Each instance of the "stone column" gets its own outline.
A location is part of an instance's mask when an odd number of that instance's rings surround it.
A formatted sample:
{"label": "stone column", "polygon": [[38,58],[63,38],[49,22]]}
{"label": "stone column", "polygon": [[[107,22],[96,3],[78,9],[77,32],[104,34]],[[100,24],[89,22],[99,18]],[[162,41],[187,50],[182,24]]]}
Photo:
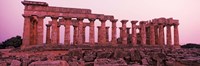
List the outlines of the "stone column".
{"label": "stone column", "polygon": [[154,25],[155,27],[155,23],[154,22],[150,22],[150,45],[155,45],[155,34],[154,31],[155,33],[154,29],[155,31]]}
{"label": "stone column", "polygon": [[131,41],[130,28],[128,27],[126,28],[127,36],[127,44],[130,44],[131,42]]}
{"label": "stone column", "polygon": [[22,44],[21,48],[24,48],[30,44],[30,27],[31,23],[30,20],[30,16],[24,15],[23,14],[24,20],[24,24],[23,33],[23,37]]}
{"label": "stone column", "polygon": [[86,39],[85,34],[85,30],[86,26],[83,26],[83,34],[82,32],[83,43],[85,43],[85,37]]}
{"label": "stone column", "polygon": [[81,18],[77,18],[78,22],[78,44],[83,44],[83,20],[85,19]]}
{"label": "stone column", "polygon": [[101,23],[101,28],[100,29],[101,35],[100,40],[100,44],[106,44],[106,27],[104,26],[106,26],[105,22],[106,24],[106,19],[100,19]]}
{"label": "stone column", "polygon": [[101,34],[101,27],[99,26],[97,26],[98,30],[98,44],[100,44],[100,38],[102,37]]}
{"label": "stone column", "polygon": [[117,42],[119,43],[117,44],[122,44],[122,36],[123,32],[122,34],[123,30],[122,32],[122,27],[119,27],[120,31],[120,38],[119,36],[120,40],[119,38]]}
{"label": "stone column", "polygon": [[168,19],[167,26],[167,45],[170,46],[172,45],[171,32],[171,24],[172,26],[171,21],[173,19]]}
{"label": "stone column", "polygon": [[50,44],[51,42],[50,33],[50,29],[51,25],[50,24],[46,24],[47,29],[46,30],[46,44]]}
{"label": "stone column", "polygon": [[130,33],[130,28],[126,28],[127,33],[127,37]]}
{"label": "stone column", "polygon": [[109,27],[106,27],[106,41],[108,45],[109,42]]}
{"label": "stone column", "polygon": [[128,21],[129,20],[123,20],[121,21],[122,25],[122,44],[127,45],[127,37],[126,24]]}
{"label": "stone column", "polygon": [[31,30],[30,34],[31,32],[30,37],[31,37],[30,40],[30,45],[34,45],[38,44],[37,40],[38,42],[38,34],[37,36],[38,31],[37,33],[38,29],[37,31],[38,26],[37,28],[38,20],[35,19],[37,18],[33,18],[36,16],[33,16],[32,20],[31,18],[31,25],[30,32]]}
{"label": "stone column", "polygon": [[159,44],[163,46],[164,44],[164,39],[163,41],[164,37],[164,23],[162,22],[160,22],[158,23],[159,27]]}
{"label": "stone column", "polygon": [[71,22],[71,18],[64,18],[65,20],[65,29],[64,40],[64,44],[68,44],[69,46],[70,42],[70,28]]}
{"label": "stone column", "polygon": [[122,31],[123,33],[122,27],[119,27],[120,31],[120,37],[122,40],[122,33],[123,35]]}
{"label": "stone column", "polygon": [[111,43],[112,45],[116,45],[117,44],[116,31],[116,23],[118,20],[117,19],[113,19],[112,21],[111,19],[112,25],[112,36]]}
{"label": "stone column", "polygon": [[141,21],[140,24],[140,29],[141,41],[141,45],[146,45],[146,29],[145,25],[146,27],[146,22],[145,21]]}
{"label": "stone column", "polygon": [[150,38],[151,40],[150,35],[150,30],[149,23],[147,23],[146,26],[146,44],[150,44]]}
{"label": "stone column", "polygon": [[131,21],[132,27],[132,37],[131,35],[132,39],[132,45],[135,46],[137,45],[137,38],[136,27],[137,29],[136,24],[138,21]]}
{"label": "stone column", "polygon": [[43,29],[44,31],[43,26],[43,19],[46,18],[42,16],[38,16],[37,31],[37,44],[43,44]]}
{"label": "stone column", "polygon": [[73,40],[73,44],[78,44],[78,26],[74,26],[76,25],[72,26],[74,27],[74,33]]}
{"label": "stone column", "polygon": [[58,26],[58,22],[57,21],[58,17],[51,17],[52,19],[52,25],[51,38],[52,36],[51,40],[51,44],[57,44],[57,42],[58,36],[57,38],[58,34],[57,36]]}
{"label": "stone column", "polygon": [[60,44],[60,25],[58,23],[57,30],[57,44]]}
{"label": "stone column", "polygon": [[175,24],[174,22],[174,43],[175,47],[179,47],[180,46],[179,43],[179,38],[178,25],[179,25],[178,20],[174,20]]}
{"label": "stone column", "polygon": [[155,39],[155,44],[158,45],[159,44],[159,40],[158,29],[158,24],[156,19],[151,20],[154,22],[155,26],[154,27]]}
{"label": "stone column", "polygon": [[155,34],[155,44],[158,45],[159,43],[159,39],[158,30],[158,26],[156,24],[154,28]]}
{"label": "stone column", "polygon": [[95,44],[95,40],[93,39],[95,39],[94,30],[94,23],[95,19],[89,19],[90,23],[90,28],[88,29],[90,29],[89,33],[90,37],[89,35],[89,41],[91,45],[94,45]]}

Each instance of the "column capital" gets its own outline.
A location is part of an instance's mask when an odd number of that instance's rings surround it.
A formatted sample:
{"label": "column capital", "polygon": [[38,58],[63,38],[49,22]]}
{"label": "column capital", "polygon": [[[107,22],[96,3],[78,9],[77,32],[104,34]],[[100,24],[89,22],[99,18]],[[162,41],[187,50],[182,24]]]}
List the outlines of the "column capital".
{"label": "column capital", "polygon": [[77,18],[78,21],[83,21],[85,19],[83,18]]}
{"label": "column capital", "polygon": [[158,22],[158,19],[153,19],[152,22],[154,22],[157,26]]}
{"label": "column capital", "polygon": [[51,16],[52,21],[53,19],[57,19],[59,18],[55,16]]}
{"label": "column capital", "polygon": [[107,26],[106,29],[107,29],[111,28]]}
{"label": "column capital", "polygon": [[127,23],[129,21],[127,20],[121,20],[121,23]]}
{"label": "column capital", "polygon": [[135,24],[139,21],[134,20],[131,21],[132,24]]}
{"label": "column capital", "polygon": [[123,27],[119,27],[120,31],[122,28]]}
{"label": "column capital", "polygon": [[57,27],[60,27],[62,25],[58,24]]}
{"label": "column capital", "polygon": [[93,22],[97,19],[90,18],[89,21],[92,22]]}
{"label": "column capital", "polygon": [[109,21],[113,22],[111,23],[115,22],[115,23],[119,20],[117,19],[113,19]]}
{"label": "column capital", "polygon": [[24,14],[23,14],[21,15],[25,18],[30,18],[32,16]]}
{"label": "column capital", "polygon": [[128,30],[131,28],[129,27],[125,28]]}
{"label": "column capital", "polygon": [[71,17],[62,17],[66,20],[71,20]]}
{"label": "column capital", "polygon": [[73,25],[74,28],[79,26],[77,26],[77,25]]}
{"label": "column capital", "polygon": [[52,25],[50,24],[46,24],[46,27],[50,27]]}
{"label": "column capital", "polygon": [[101,26],[97,26],[97,28],[101,28]]}
{"label": "column capital", "polygon": [[158,25],[164,25],[164,23],[163,22],[159,22]]}
{"label": "column capital", "polygon": [[37,15],[37,18],[40,18],[44,19],[45,17],[46,16]]}
{"label": "column capital", "polygon": [[169,18],[167,19],[166,20],[166,24],[167,26],[171,26],[173,22],[173,18]]}
{"label": "column capital", "polygon": [[154,26],[156,24],[153,22],[149,22],[150,26]]}
{"label": "column capital", "polygon": [[140,24],[146,24],[147,21],[140,21]]}
{"label": "column capital", "polygon": [[169,22],[173,22],[173,18],[168,18],[167,21]]}
{"label": "column capital", "polygon": [[158,22],[166,22],[166,18],[160,18],[159,17]]}
{"label": "column capital", "polygon": [[98,19],[102,22],[106,22],[108,20],[106,19]]}
{"label": "column capital", "polygon": [[178,26],[179,24],[179,20],[173,20],[173,24],[174,26]]}

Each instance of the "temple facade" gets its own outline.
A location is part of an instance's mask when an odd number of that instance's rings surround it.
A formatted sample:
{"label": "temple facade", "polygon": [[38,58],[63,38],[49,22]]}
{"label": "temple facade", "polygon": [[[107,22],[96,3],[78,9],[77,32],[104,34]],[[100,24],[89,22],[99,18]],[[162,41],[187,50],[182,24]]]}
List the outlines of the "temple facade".
{"label": "temple facade", "polygon": [[[24,24],[23,37],[22,48],[24,48],[31,45],[43,44],[47,44],[52,45],[59,44],[60,39],[60,31],[59,29],[62,24],[65,28],[64,37],[64,44],[66,45],[70,45],[72,40],[70,40],[70,26],[74,26],[73,39],[74,39],[72,44],[78,45],[83,44],[85,44],[85,27],[88,26],[89,28],[89,45],[94,45],[98,44],[101,45],[105,45],[110,44],[115,46],[120,44],[117,41],[117,36],[116,38],[117,33],[116,29],[120,29],[121,46],[122,45],[144,46],[170,46],[179,47],[179,36],[178,29],[179,21],[172,18],[156,18],[151,20],[145,21],[131,20],[133,21],[125,20],[120,20],[116,19],[113,15],[97,14],[92,13],[90,9],[72,8],[67,8],[50,6],[45,2],[44,2],[22,1],[22,3],[25,7],[23,16],[24,18]],[[44,18],[47,17],[51,17],[52,21],[48,21],[50,22],[44,27]],[[101,26],[94,26],[95,20],[99,20],[101,22]],[[44,29],[46,29],[46,42],[43,42],[44,34]],[[109,34],[108,30],[111,29],[111,41],[108,40]],[[98,37],[95,37],[95,28],[98,28]],[[122,27],[117,27],[117,22],[118,22],[122,23]],[[113,23],[109,26],[106,26],[106,22],[110,22]],[[127,27],[127,22],[130,22],[132,26],[131,27]],[[82,20],[87,19],[89,19],[89,24],[87,21],[87,23]],[[128,42],[128,37],[132,37],[131,38],[131,43]],[[130,35],[132,36],[129,36],[129,29],[131,29],[131,33]],[[98,38],[98,42],[95,42],[95,38]],[[139,37],[138,38],[138,34],[136,30],[139,30]],[[170,28],[173,28],[173,35],[172,37],[172,29]],[[136,41],[140,39],[140,42]],[[164,27],[165,29],[166,27],[166,33],[165,31]],[[135,24],[139,23],[139,25]]]}

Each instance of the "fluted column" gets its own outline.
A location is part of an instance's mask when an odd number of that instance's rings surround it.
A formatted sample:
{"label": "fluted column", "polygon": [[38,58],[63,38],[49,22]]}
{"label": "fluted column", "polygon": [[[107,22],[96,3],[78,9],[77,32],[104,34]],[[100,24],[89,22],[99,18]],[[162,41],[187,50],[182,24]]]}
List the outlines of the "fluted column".
{"label": "fluted column", "polygon": [[146,30],[145,25],[146,27],[146,22],[145,21],[141,21],[140,24],[140,29],[141,41],[141,45],[146,45]]}
{"label": "fluted column", "polygon": [[122,27],[119,27],[120,31],[120,36],[121,40],[122,38],[123,33],[121,32],[123,32]]}
{"label": "fluted column", "polygon": [[74,27],[74,31],[73,40],[73,44],[78,44],[78,26],[74,26],[76,25],[72,26]]}
{"label": "fluted column", "polygon": [[130,28],[126,28],[127,33],[127,37],[130,33]]}
{"label": "fluted column", "polygon": [[113,19],[112,21],[111,19],[112,25],[112,38],[111,43],[112,45],[116,45],[117,44],[116,31],[116,23],[118,20],[117,19]]}
{"label": "fluted column", "polygon": [[52,19],[52,28],[51,35],[52,39],[51,40],[51,44],[57,44],[58,34],[57,36],[58,28],[58,22],[57,21],[58,17],[51,17]]}
{"label": "fluted column", "polygon": [[50,24],[46,24],[47,29],[46,30],[46,44],[50,44],[51,42],[50,33],[50,29],[51,25]]}
{"label": "fluted column", "polygon": [[60,25],[58,23],[57,30],[57,44],[60,44]]}
{"label": "fluted column", "polygon": [[132,45],[135,46],[137,45],[137,38],[136,27],[137,29],[136,24],[138,21],[131,21],[132,27],[132,37],[131,35],[132,39]]}
{"label": "fluted column", "polygon": [[99,38],[103,37],[101,35],[101,27],[99,26],[97,26],[98,30],[98,44],[100,44],[100,40],[102,39]]}
{"label": "fluted column", "polygon": [[100,30],[101,34],[100,41],[101,44],[106,44],[106,27],[104,26],[106,26],[105,22],[106,24],[106,19],[100,19],[101,23],[101,27]]}
{"label": "fluted column", "polygon": [[31,29],[30,34],[31,32],[30,37],[31,37],[30,40],[30,45],[35,45],[39,43],[36,41],[38,41],[38,37],[37,32],[38,34],[37,30],[38,32],[37,27],[38,29],[37,24],[38,21],[34,18],[36,16],[32,16],[34,17],[31,19],[31,26],[30,31]]}
{"label": "fluted column", "polygon": [[154,22],[150,22],[150,45],[155,45],[155,34],[154,31],[155,33],[154,29],[155,31],[154,25],[155,27],[155,23]]}
{"label": "fluted column", "polygon": [[121,21],[122,25],[122,44],[127,45],[127,37],[126,24],[128,21],[129,20],[123,20]]}
{"label": "fluted column", "polygon": [[94,30],[94,23],[95,19],[89,19],[90,23],[90,28],[88,29],[90,29],[89,33],[90,37],[89,35],[89,41],[91,45],[94,45],[95,43],[94,37],[95,39]]}
{"label": "fluted column", "polygon": [[78,44],[83,44],[83,18],[77,18],[78,22]]}
{"label": "fluted column", "polygon": [[164,26],[163,22],[160,22],[158,23],[159,27],[159,43],[160,45],[164,45],[164,39],[163,41],[164,37]]}
{"label": "fluted column", "polygon": [[83,39],[83,43],[85,43],[85,37],[86,39],[85,34],[85,30],[86,26],[83,26],[83,31],[82,35]]}
{"label": "fluted column", "polygon": [[106,41],[108,45],[109,39],[109,27],[106,27]]}
{"label": "fluted column", "polygon": [[167,26],[167,45],[169,46],[173,45],[172,44],[171,31],[172,21],[172,19],[168,19]]}
{"label": "fluted column", "polygon": [[174,20],[175,24],[174,22],[174,43],[175,47],[179,47],[180,46],[179,43],[179,36],[178,27],[179,23],[178,20]]}
{"label": "fluted column", "polygon": [[146,29],[146,44],[150,44],[150,38],[151,40],[150,35],[150,27],[148,26],[149,24],[147,22],[146,26],[147,24]]}
{"label": "fluted column", "polygon": [[38,16],[37,31],[37,44],[43,44],[43,29],[44,31],[43,26],[43,19],[46,18],[42,16]]}
{"label": "fluted column", "polygon": [[68,44],[69,46],[70,42],[70,28],[71,22],[71,18],[64,18],[65,20],[65,29],[64,40],[64,44]]}
{"label": "fluted column", "polygon": [[30,27],[31,23],[30,20],[30,16],[24,15],[23,14],[24,19],[24,23],[23,32],[23,37],[22,44],[21,48],[24,48],[30,44]]}
{"label": "fluted column", "polygon": [[154,29],[155,33],[154,31],[155,35],[155,44],[158,45],[159,45],[159,39],[158,30],[158,26],[156,22],[155,24]]}

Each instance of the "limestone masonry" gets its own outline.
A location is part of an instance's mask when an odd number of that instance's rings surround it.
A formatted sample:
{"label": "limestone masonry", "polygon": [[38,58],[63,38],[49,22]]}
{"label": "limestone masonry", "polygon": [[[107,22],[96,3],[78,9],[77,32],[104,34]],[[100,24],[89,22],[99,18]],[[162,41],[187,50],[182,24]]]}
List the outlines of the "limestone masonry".
{"label": "limestone masonry", "polygon": [[[141,21],[133,20],[129,22],[131,22],[132,26],[131,29],[132,29],[131,39],[128,39],[129,35],[129,31],[130,27],[126,27],[126,23],[130,21],[127,20],[121,20],[120,22],[122,23],[122,27],[119,27],[120,31],[120,36],[121,42],[120,44],[117,40],[116,34],[116,29],[118,29],[116,25],[117,20],[119,19],[115,19],[113,15],[97,14],[93,14],[90,9],[70,8],[56,7],[50,6],[45,2],[44,2],[23,1],[22,3],[25,7],[23,16],[24,20],[23,43],[21,48],[24,48],[28,46],[34,45],[43,44],[44,30],[44,28],[46,28],[46,42],[44,42],[48,45],[52,45],[59,44],[60,39],[60,32],[59,28],[63,25],[65,28],[64,39],[64,43],[65,45],[69,45],[71,40],[70,39],[70,26],[74,26],[73,39],[73,44],[78,45],[85,44],[87,43],[92,46],[97,44],[100,45],[108,45],[110,44],[114,46],[121,44],[123,45],[142,46],[166,46],[179,47],[179,36],[178,29],[179,21],[172,18],[158,18],[147,21]],[[95,29],[93,28],[97,28],[94,24],[95,20],[99,20],[101,22],[101,26],[98,26],[98,36],[98,41],[99,42],[95,43],[95,35],[94,33]],[[89,25],[89,42],[85,42],[85,27]],[[46,17],[51,17],[52,21],[49,21],[49,23],[45,25],[47,26],[43,28],[44,22],[43,24],[45,16]],[[108,29],[112,29],[112,38],[110,42],[108,39],[109,36]],[[106,26],[106,22],[110,21],[113,24],[110,26]],[[174,29],[174,37],[172,37],[171,32],[172,34],[171,27],[175,28]],[[87,23],[83,22],[84,19],[87,19],[91,22]],[[165,38],[164,29],[166,26],[166,39]],[[137,30],[139,30],[139,34],[140,38],[137,35],[136,29]],[[172,43],[172,38],[174,38],[173,42],[175,43]],[[132,40],[129,43],[128,40]],[[139,23],[139,25],[135,24]],[[140,42],[136,41],[140,40]]]}

